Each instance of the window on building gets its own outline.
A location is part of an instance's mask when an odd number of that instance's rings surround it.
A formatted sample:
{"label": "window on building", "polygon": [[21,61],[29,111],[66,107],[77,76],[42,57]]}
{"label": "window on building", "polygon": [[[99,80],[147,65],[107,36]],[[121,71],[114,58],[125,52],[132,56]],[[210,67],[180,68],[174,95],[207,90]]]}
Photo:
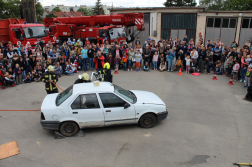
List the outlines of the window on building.
{"label": "window on building", "polygon": [[250,28],[252,28],[252,19],[250,19]]}
{"label": "window on building", "polygon": [[229,28],[236,28],[237,19],[230,19],[230,24]]}
{"label": "window on building", "polygon": [[223,18],[222,27],[223,28],[229,28],[229,19],[227,18]]}
{"label": "window on building", "polygon": [[215,28],[219,28],[221,25],[221,18],[215,18],[214,25]]}
{"label": "window on building", "polygon": [[248,28],[249,27],[249,23],[250,19],[243,19],[242,24],[242,28]]}
{"label": "window on building", "polygon": [[207,23],[207,27],[213,27],[214,22],[214,18],[208,18]]}

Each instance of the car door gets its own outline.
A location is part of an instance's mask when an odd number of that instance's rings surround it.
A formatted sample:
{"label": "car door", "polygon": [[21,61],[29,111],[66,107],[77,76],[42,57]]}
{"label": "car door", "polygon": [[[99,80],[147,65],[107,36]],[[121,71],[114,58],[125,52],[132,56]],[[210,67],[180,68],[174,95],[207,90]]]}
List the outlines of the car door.
{"label": "car door", "polygon": [[[136,119],[135,110],[133,105],[114,94],[112,93],[99,93],[99,96],[103,106],[103,109],[105,117],[105,125],[124,124],[126,124],[135,123]],[[127,108],[124,108],[125,104],[129,104]]]}
{"label": "car door", "polygon": [[102,108],[101,108],[97,98],[97,96],[94,92],[93,94],[82,94],[77,96],[70,106],[70,110],[71,116],[77,123],[78,121],[79,126],[83,128],[86,127],[91,127],[104,126],[104,114]]}

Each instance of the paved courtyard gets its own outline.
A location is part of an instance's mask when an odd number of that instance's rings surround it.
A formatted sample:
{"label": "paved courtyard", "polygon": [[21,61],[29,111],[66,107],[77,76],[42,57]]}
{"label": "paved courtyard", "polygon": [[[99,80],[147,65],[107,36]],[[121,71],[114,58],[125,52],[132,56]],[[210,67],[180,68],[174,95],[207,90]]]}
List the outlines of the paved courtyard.
{"label": "paved courtyard", "polygon": [[[219,76],[217,81],[212,80],[213,75],[209,75],[203,74],[199,76],[192,76],[183,72],[183,76],[178,76],[176,71],[172,73],[155,71],[147,72],[134,72],[136,71],[127,72],[119,71],[119,75],[114,75],[113,83],[127,89],[150,91],[158,95],[166,104],[169,112],[168,119],[160,122],[154,127],[150,129],[143,129],[136,125],[119,126],[115,127],[98,128],[83,130],[87,133],[85,137],[73,137],[62,139],[54,139],[54,131],[43,130],[40,124],[40,111],[30,112],[0,112],[0,145],[6,143],[13,141],[17,141],[21,154],[1,160],[0,161],[0,167],[38,167],[51,166],[55,167],[72,166],[89,166],[110,167],[115,166],[122,167],[126,166],[173,167],[207,166],[212,167],[216,166],[227,167],[231,167],[234,162],[251,162],[252,127],[252,102],[243,100],[246,90],[241,83],[235,82],[233,86],[228,85],[229,79],[225,76]],[[13,88],[9,87],[4,90],[0,90],[0,109],[39,109],[43,100],[46,95],[44,88],[44,83],[38,83],[22,84]],[[76,73],[74,76],[62,76],[57,84],[64,89],[74,83],[78,76]]]}

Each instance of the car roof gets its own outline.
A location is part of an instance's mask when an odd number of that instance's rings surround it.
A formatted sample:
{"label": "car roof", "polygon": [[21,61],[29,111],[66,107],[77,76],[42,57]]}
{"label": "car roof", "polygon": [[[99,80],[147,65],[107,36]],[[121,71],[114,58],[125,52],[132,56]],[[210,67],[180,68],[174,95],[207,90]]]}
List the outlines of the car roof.
{"label": "car roof", "polygon": [[87,83],[82,83],[74,84],[73,87],[73,94],[84,93],[94,93],[92,92],[97,93],[110,92],[114,92],[114,87],[112,83],[108,82],[99,82],[99,86],[95,86],[94,82],[91,82]]}

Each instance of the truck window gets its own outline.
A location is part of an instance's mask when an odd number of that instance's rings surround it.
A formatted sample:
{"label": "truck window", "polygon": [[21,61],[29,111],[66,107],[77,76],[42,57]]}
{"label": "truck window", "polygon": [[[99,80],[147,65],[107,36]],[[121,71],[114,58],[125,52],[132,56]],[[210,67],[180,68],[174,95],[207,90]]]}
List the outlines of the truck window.
{"label": "truck window", "polygon": [[20,28],[14,28],[13,30],[13,34],[14,38],[18,39],[19,40],[23,40],[23,35]]}
{"label": "truck window", "polygon": [[45,32],[45,27],[41,26],[38,26],[34,27],[25,27],[23,28],[25,35],[25,36],[27,39],[32,38],[37,38],[46,37],[47,35],[46,30]]}
{"label": "truck window", "polygon": [[110,35],[110,39],[113,39],[111,40],[116,39],[122,37],[126,37],[126,34],[125,29],[123,26],[122,28],[118,27],[119,28],[114,28],[110,29],[109,33]]}

